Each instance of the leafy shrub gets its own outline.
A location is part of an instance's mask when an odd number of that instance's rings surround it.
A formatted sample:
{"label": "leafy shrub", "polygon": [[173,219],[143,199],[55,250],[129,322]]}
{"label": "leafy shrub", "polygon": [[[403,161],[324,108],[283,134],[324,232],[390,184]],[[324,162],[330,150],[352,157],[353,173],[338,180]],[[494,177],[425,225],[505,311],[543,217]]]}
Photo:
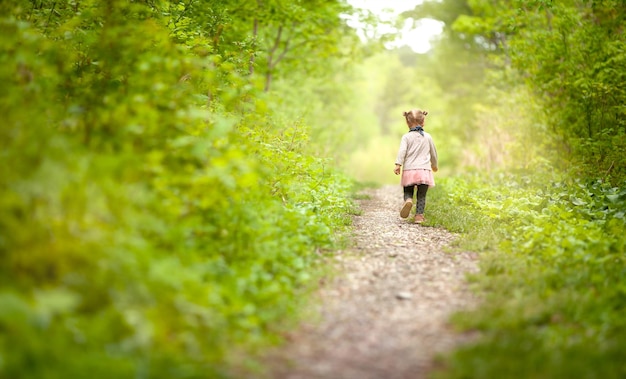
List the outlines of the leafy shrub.
{"label": "leafy shrub", "polygon": [[[272,121],[273,107],[227,67],[217,68],[170,41],[170,31],[139,4],[115,2],[101,6],[88,2],[83,13],[67,17],[56,29],[8,15],[0,18],[0,111],[3,115],[0,142],[0,378],[106,377],[177,378],[226,377],[233,355],[252,356],[255,350],[277,339],[279,328],[293,318],[322,268],[317,258],[321,250],[332,248],[349,221],[351,182],[306,148],[309,140],[305,134]],[[225,80],[234,87],[221,88]]]}
{"label": "leafy shrub", "polygon": [[[476,344],[460,349],[447,361],[449,370],[439,376],[452,378],[531,377],[561,378],[574,377],[623,377],[626,371],[622,346],[626,330],[622,315],[626,307],[626,298],[623,291],[626,269],[624,264],[625,236],[626,186],[616,187],[602,181],[578,182],[540,182],[537,176],[529,177],[500,175],[485,182],[475,179],[457,179],[443,183],[444,187],[454,189],[446,198],[464,214],[478,214],[481,220],[496,220],[487,224],[487,228],[495,228],[495,237],[486,248],[481,261],[482,273],[474,278],[486,296],[480,309],[458,315],[455,322],[464,328],[481,330],[483,336]],[[480,224],[473,224],[469,238],[482,238]],[[437,208],[441,199],[434,198],[430,208]]]}

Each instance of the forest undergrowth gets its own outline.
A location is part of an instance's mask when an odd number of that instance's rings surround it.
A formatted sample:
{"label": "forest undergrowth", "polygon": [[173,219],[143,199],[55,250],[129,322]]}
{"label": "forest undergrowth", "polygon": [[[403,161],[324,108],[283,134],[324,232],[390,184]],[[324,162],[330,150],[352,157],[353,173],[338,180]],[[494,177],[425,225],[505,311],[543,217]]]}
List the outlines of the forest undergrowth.
{"label": "forest undergrowth", "polygon": [[624,253],[626,246],[626,185],[618,187],[600,180],[571,180],[546,173],[542,175],[501,173],[489,175],[469,175],[441,180],[429,203],[432,222],[463,234],[458,247],[480,252],[480,273],[469,278],[482,298],[482,305],[476,310],[455,315],[453,322],[459,329],[480,331],[481,338],[475,343],[460,349],[442,360],[444,368],[434,378],[620,378],[626,375],[626,360],[622,342],[626,339],[626,324],[623,315],[626,305],[626,274]]}
{"label": "forest undergrowth", "polygon": [[[141,4],[127,1],[66,3],[13,1],[0,4],[0,111],[2,118],[0,137],[0,378],[227,378],[232,367],[250,364],[257,351],[280,340],[280,331],[297,320],[300,306],[324,269],[319,258],[328,250],[341,245],[353,210],[352,181],[336,169],[311,136],[312,124],[283,114],[278,100],[257,87],[256,76],[246,76],[249,54],[234,55],[235,44],[218,45],[194,26],[231,22],[225,3],[209,8],[210,15],[177,3]],[[210,56],[200,45],[214,49]]]}

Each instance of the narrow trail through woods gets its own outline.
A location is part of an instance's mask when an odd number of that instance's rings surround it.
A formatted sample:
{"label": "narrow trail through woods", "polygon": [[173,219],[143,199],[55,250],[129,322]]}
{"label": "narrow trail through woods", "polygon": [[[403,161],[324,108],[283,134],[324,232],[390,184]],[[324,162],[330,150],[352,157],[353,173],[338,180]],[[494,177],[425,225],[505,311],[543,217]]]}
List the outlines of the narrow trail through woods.
{"label": "narrow trail through woods", "polygon": [[447,351],[472,337],[453,332],[447,322],[453,312],[473,306],[476,301],[466,286],[465,273],[477,271],[476,257],[471,253],[451,253],[445,249],[456,237],[443,229],[421,226],[398,217],[402,196],[398,185],[364,191],[368,198],[359,202],[363,214],[354,217],[354,246],[336,255],[333,260],[338,266],[338,275],[321,288],[318,308],[319,318],[303,325],[289,336],[289,342],[279,354],[271,377],[279,379],[423,379],[433,366],[435,354]]}

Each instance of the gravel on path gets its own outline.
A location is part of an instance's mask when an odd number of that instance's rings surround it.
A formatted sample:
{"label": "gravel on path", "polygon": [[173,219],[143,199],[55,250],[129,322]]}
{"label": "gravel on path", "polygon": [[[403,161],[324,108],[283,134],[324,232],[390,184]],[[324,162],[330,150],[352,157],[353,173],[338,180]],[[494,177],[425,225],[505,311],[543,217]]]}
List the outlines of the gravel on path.
{"label": "gravel on path", "polygon": [[272,366],[272,379],[425,379],[437,355],[471,339],[471,335],[454,332],[448,323],[449,316],[456,311],[473,307],[477,301],[468,288],[464,275],[478,270],[476,254],[453,252],[445,250],[457,236],[443,229],[421,226],[399,216],[402,196],[400,186],[387,186],[363,192],[368,198],[360,201],[361,215],[353,217],[354,246],[334,256],[333,260],[338,266],[338,275],[320,289],[318,307],[319,319],[305,324],[288,336],[288,343],[282,347]]}

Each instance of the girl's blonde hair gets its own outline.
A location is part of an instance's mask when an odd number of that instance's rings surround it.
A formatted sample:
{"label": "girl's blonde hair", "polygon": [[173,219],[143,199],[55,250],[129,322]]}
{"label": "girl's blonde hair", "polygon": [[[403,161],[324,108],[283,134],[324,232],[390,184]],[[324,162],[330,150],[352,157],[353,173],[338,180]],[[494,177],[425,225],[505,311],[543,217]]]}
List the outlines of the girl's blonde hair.
{"label": "girl's blonde hair", "polygon": [[409,124],[412,125],[416,124],[418,125],[423,126],[425,120],[425,116],[429,113],[427,111],[423,110],[415,109],[411,110],[403,113],[404,116]]}

